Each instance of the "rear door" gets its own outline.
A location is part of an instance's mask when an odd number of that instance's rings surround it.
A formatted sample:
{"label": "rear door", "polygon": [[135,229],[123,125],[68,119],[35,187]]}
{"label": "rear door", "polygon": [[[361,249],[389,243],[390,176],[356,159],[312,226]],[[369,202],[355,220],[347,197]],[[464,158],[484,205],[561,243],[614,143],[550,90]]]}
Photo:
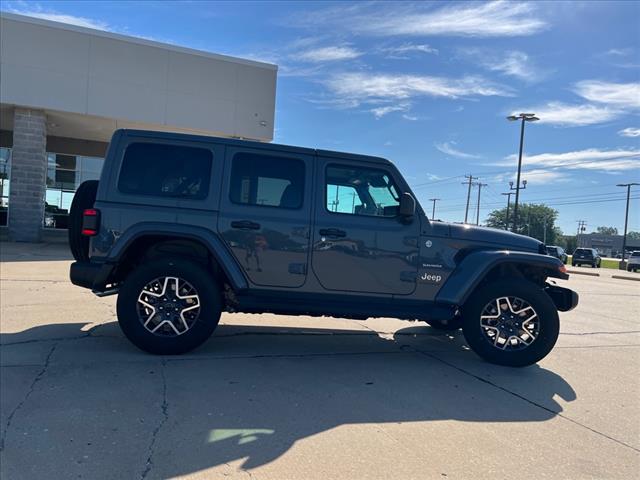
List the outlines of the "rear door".
{"label": "rear door", "polygon": [[317,180],[315,218],[313,236],[312,268],[321,285],[327,290],[385,294],[407,295],[412,293],[416,286],[420,224],[418,216],[410,224],[402,223],[397,215],[400,195],[398,179],[394,179],[395,173],[392,168],[372,166],[367,163],[353,160],[319,157],[316,173]]}
{"label": "rear door", "polygon": [[218,225],[219,232],[253,285],[268,287],[301,287],[306,279],[310,238],[312,160],[310,155],[287,151],[276,151],[228,146],[225,155],[225,180],[221,198]]}

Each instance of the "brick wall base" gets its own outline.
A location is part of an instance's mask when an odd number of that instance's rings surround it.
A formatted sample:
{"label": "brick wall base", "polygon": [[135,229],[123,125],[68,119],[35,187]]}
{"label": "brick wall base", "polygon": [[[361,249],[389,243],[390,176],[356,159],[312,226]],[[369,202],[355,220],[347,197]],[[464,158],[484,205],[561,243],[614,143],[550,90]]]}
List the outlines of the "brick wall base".
{"label": "brick wall base", "polygon": [[46,116],[44,111],[19,108],[15,108],[14,116],[13,145],[11,163],[11,176],[8,219],[9,238],[13,240],[35,242],[39,241],[43,222],[47,167],[46,148]]}

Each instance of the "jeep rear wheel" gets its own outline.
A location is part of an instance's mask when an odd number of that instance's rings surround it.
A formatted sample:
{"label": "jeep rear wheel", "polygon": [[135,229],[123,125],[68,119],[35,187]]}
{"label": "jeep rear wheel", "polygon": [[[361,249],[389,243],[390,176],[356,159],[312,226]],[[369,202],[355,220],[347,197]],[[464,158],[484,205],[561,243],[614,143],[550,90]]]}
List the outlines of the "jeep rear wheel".
{"label": "jeep rear wheel", "polygon": [[197,263],[177,258],[167,258],[153,261],[140,266],[129,275],[120,289],[117,304],[118,321],[125,336],[139,348],[151,353],[171,355],[185,353],[199,346],[209,338],[217,326],[222,308],[220,292],[215,281],[207,271]]}
{"label": "jeep rear wheel", "polygon": [[559,333],[559,320],[557,310],[551,298],[538,286],[525,280],[517,279],[510,279],[495,282],[484,286],[475,292],[464,306],[463,315],[463,333],[470,347],[479,355],[491,363],[518,367],[530,365],[539,361],[549,353],[555,344]]}

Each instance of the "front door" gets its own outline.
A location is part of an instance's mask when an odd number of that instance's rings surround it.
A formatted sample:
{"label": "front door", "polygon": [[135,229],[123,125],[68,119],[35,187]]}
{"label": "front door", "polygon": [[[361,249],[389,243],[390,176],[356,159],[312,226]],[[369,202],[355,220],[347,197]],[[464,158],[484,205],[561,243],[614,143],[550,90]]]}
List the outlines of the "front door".
{"label": "front door", "polygon": [[225,186],[223,190],[218,225],[220,234],[253,285],[269,287],[298,287],[304,284],[306,278],[310,236],[311,198],[309,186],[312,178],[312,157],[304,154],[234,147],[227,147],[225,162]]}
{"label": "front door", "polygon": [[321,285],[327,290],[406,295],[411,294],[415,290],[418,260],[418,240],[420,229],[418,216],[410,223],[403,223],[398,216],[400,192],[391,169],[373,168],[362,162],[319,157],[317,168],[318,188],[315,195],[315,221],[313,235],[312,268]]}

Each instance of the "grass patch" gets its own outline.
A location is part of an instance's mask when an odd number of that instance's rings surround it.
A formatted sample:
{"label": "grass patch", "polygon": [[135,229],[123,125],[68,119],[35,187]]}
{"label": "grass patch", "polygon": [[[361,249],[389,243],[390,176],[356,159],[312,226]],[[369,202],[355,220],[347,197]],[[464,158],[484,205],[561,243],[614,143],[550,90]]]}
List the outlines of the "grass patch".
{"label": "grass patch", "polygon": [[[615,269],[616,271],[618,268],[619,262],[620,260],[601,259],[601,268]],[[570,255],[568,256],[567,265],[569,265],[570,267],[572,260],[572,256]]]}

